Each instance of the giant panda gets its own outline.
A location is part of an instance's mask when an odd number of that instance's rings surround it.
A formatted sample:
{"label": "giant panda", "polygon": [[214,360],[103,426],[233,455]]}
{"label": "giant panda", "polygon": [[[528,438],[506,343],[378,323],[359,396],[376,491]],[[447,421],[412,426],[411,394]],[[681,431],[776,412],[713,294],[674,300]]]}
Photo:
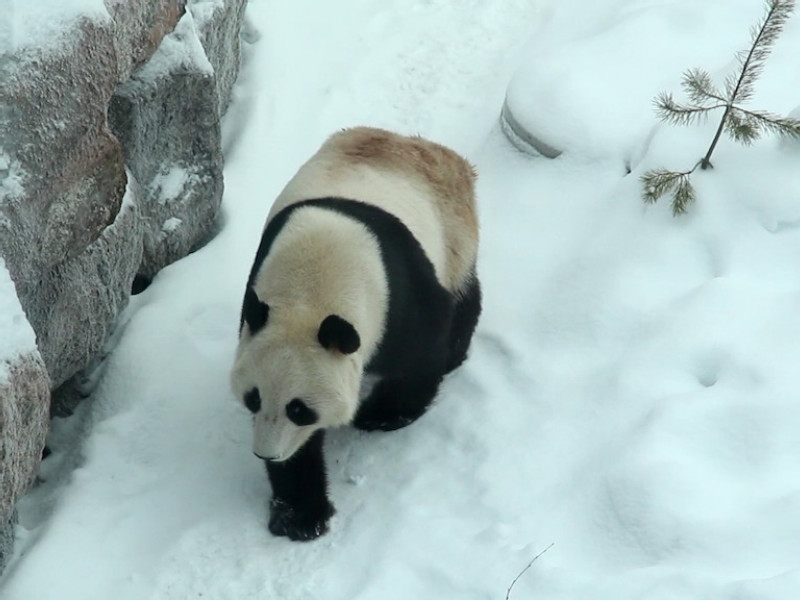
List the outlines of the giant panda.
{"label": "giant panda", "polygon": [[325,429],[351,424],[365,431],[398,429],[420,417],[430,405],[444,376],[464,361],[481,309],[481,291],[475,268],[479,236],[474,187],[476,175],[472,166],[454,151],[420,137],[408,137],[376,128],[356,127],[333,134],[288,182],[269,212],[244,293],[240,323],[240,336],[231,377],[234,393],[254,415],[254,454],[265,461],[271,488],[269,531],[294,540],[311,540],[327,532],[334,509],[328,497],[323,445]]}

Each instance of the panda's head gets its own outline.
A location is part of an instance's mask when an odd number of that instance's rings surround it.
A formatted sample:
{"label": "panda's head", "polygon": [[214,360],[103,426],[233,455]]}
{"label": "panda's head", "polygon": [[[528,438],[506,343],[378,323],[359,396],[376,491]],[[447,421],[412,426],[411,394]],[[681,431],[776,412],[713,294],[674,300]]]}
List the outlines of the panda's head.
{"label": "panda's head", "polygon": [[321,319],[314,319],[309,312],[295,309],[273,310],[259,301],[251,290],[251,302],[259,302],[248,311],[246,297],[241,340],[231,377],[234,393],[254,415],[254,454],[266,460],[282,461],[291,457],[317,430],[347,424],[352,420],[356,409],[363,364],[359,355],[360,338],[352,324],[337,315],[329,315]]}

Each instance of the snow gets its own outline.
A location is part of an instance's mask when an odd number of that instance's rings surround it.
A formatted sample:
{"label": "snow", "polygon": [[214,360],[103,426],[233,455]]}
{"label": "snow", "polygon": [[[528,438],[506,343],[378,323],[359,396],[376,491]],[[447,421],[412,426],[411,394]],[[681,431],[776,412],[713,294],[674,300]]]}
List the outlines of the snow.
{"label": "snow", "polygon": [[[12,159],[0,145],[0,205],[6,203],[23,196],[25,174],[18,161]],[[0,215],[0,225],[7,219],[2,215]]]}
{"label": "snow", "polygon": [[0,381],[7,377],[7,366],[21,356],[36,352],[36,346],[35,335],[27,320],[18,300],[15,286],[6,267],[5,261],[0,256],[0,341]]}
{"label": "snow", "polygon": [[182,219],[176,217],[172,217],[165,220],[162,226],[161,230],[165,233],[171,233],[175,231],[180,227],[182,223]]}
{"label": "snow", "polygon": [[193,173],[186,167],[179,164],[173,164],[169,165],[162,165],[161,171],[154,177],[152,187],[158,190],[157,197],[157,201],[161,204],[167,204],[171,201],[180,197],[181,193],[189,183],[193,183],[198,177],[196,173]]}
{"label": "snow", "polygon": [[[17,555],[0,583],[3,600],[66,598],[256,598],[309,599],[504,598],[509,585],[534,556],[554,543],[516,582],[511,599],[787,600],[800,591],[800,434],[796,360],[800,335],[800,181],[796,147],[768,137],[748,149],[723,139],[714,156],[715,169],[693,174],[698,200],[684,217],[672,218],[668,200],[646,207],[637,177],[653,166],[680,168],[706,151],[715,123],[688,128],[658,127],[649,102],[655,90],[679,91],[680,74],[699,65],[722,77],[762,12],[758,2],[671,2],[547,0],[523,1],[252,2],[246,9],[258,41],[250,47],[226,122],[225,227],[210,244],[159,274],[149,289],[134,298],[120,325],[119,342],[93,395],[70,419],[56,420],[38,486],[21,503]],[[269,487],[262,467],[251,453],[251,420],[227,388],[242,291],[268,205],[295,170],[331,131],[359,122],[429,136],[466,154],[478,166],[483,245],[479,268],[485,293],[484,313],[467,363],[447,379],[431,412],[404,431],[367,435],[346,428],[331,433],[327,450],[332,498],[338,510],[329,535],[305,545],[271,537],[266,528]],[[528,110],[542,112],[566,146],[556,161],[521,155],[500,134],[496,119],[513,72],[512,90],[538,77]],[[799,16],[793,17],[767,66],[752,106],[786,114],[797,106]],[[617,63],[630,56],[630,73]]]}
{"label": "snow", "polygon": [[19,51],[24,49],[37,48],[52,52],[69,40],[69,31],[74,28],[76,23],[84,19],[100,22],[110,19],[103,0],[35,0],[23,2],[16,0],[0,0],[0,13],[5,18],[0,27],[0,39],[4,42],[0,47]]}
{"label": "snow", "polygon": [[157,50],[153,55],[137,72],[137,80],[146,82],[156,81],[173,72],[181,73],[198,71],[209,76],[213,75],[213,69],[199,40],[192,12],[187,10],[176,25],[174,30],[163,39]]}

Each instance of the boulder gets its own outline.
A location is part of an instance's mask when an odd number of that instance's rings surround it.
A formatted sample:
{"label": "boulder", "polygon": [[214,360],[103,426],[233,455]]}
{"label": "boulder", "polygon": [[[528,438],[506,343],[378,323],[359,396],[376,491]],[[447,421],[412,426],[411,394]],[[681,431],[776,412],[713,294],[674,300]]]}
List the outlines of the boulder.
{"label": "boulder", "polygon": [[15,516],[15,502],[35,477],[45,441],[50,393],[50,383],[44,363],[36,347],[35,337],[19,303],[13,283],[2,259],[0,259],[0,337],[3,341],[0,351],[0,572],[10,554]]}
{"label": "boulder", "polygon": [[240,68],[241,56],[239,35],[244,18],[245,0],[193,0],[171,33],[166,36],[155,53],[118,88],[110,104],[108,114],[111,128],[123,144],[126,164],[139,183],[143,195],[138,198],[144,222],[144,254],[139,273],[145,280],[151,279],[159,270],[202,245],[213,233],[223,191],[221,135],[220,120],[230,100],[232,87]]}
{"label": "boulder", "polygon": [[[25,48],[6,58],[4,96],[6,106],[4,122],[0,126],[6,172],[0,171],[0,256],[4,257],[22,304],[39,339],[40,348],[54,385],[59,385],[84,363],[86,355],[98,350],[98,346],[75,352],[75,337],[101,341],[106,323],[114,319],[122,305],[78,305],[79,300],[85,296],[88,282],[61,279],[70,272],[69,265],[84,256],[86,251],[117,218],[127,182],[121,147],[106,125],[105,108],[117,84],[112,29],[106,22],[81,19],[66,42],[57,52],[51,49]],[[57,327],[53,321],[62,319],[54,300],[92,315],[93,325],[87,330]],[[133,273],[104,273],[103,288],[116,285],[129,286]],[[137,242],[132,239],[117,246],[125,252]]]}
{"label": "boulder", "polygon": [[141,193],[137,197],[144,223],[144,252],[139,274],[150,279],[162,268],[187,254],[208,236],[215,222],[223,191],[219,100],[213,69],[200,42],[191,12],[186,12],[152,57],[118,88],[109,106],[109,123],[125,149],[125,162],[140,186]]}

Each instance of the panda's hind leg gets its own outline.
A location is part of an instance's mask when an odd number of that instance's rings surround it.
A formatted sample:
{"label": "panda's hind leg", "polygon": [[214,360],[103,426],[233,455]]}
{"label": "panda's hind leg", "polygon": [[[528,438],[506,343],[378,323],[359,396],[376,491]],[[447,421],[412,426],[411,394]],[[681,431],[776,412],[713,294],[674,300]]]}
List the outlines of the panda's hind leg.
{"label": "panda's hind leg", "polygon": [[473,334],[478,322],[481,311],[481,289],[477,276],[473,274],[472,282],[456,303],[448,341],[448,358],[445,372],[449,373],[462,364],[466,358]]}
{"label": "panda's hind leg", "polygon": [[362,401],[353,422],[354,426],[365,431],[389,431],[399,429],[412,423],[425,413],[433,401],[443,377],[442,373],[428,373],[399,378],[386,378],[377,383],[367,398]]}

